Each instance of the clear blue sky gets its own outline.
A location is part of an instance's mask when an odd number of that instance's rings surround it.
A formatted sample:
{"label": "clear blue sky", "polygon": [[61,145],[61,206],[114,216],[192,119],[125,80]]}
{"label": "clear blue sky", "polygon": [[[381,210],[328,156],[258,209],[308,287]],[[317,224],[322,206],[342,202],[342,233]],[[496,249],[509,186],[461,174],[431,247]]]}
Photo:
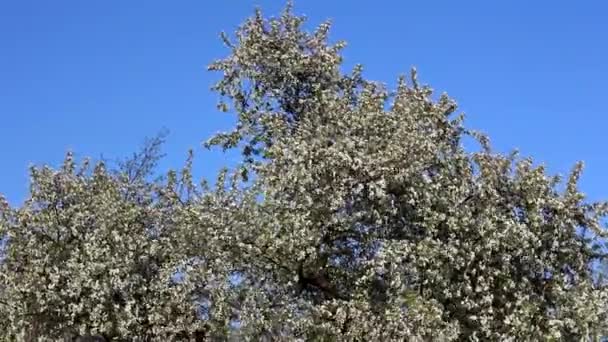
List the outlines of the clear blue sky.
{"label": "clear blue sky", "polygon": [[[216,96],[207,90],[217,76],[205,71],[208,63],[226,53],[218,39],[220,30],[232,31],[259,4],[267,14],[277,14],[284,2],[266,0],[184,1],[86,1],[76,0],[40,1],[0,1],[0,189],[14,204],[23,200],[27,189],[27,168],[30,163],[58,165],[67,150],[73,150],[80,156],[120,157],[136,150],[143,138],[154,134],[165,127],[171,131],[165,150],[168,154],[162,168],[180,166],[189,147],[198,150],[197,168],[202,175],[211,176],[220,165],[230,161],[220,153],[203,153],[199,144],[214,132],[230,127],[232,119],[215,111]],[[330,17],[335,24],[332,38],[348,40],[349,46],[345,52],[346,64],[363,63],[369,78],[394,83],[397,75],[416,65],[422,81],[455,97],[467,115],[468,126],[488,132],[498,150],[505,151],[515,148],[545,164],[554,172],[567,172],[575,161],[584,160],[587,164],[581,187],[593,199],[608,198],[606,141],[604,135],[608,111],[605,103],[608,77],[608,4],[604,1],[410,1],[394,0],[358,1],[298,0],[295,11],[308,15],[312,25]]]}

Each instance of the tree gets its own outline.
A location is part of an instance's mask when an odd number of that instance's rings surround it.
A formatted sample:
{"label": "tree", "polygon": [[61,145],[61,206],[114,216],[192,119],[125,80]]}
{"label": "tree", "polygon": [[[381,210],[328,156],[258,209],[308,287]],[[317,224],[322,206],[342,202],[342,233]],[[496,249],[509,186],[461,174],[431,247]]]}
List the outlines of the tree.
{"label": "tree", "polygon": [[[188,287],[188,282],[177,283],[170,278],[187,260],[185,254],[176,251],[181,217],[180,210],[187,207],[189,199],[178,194],[177,183],[192,188],[186,183],[176,181],[175,174],[170,173],[165,185],[147,183],[144,179],[157,158],[159,138],[150,141],[142,151],[124,164],[119,173],[107,171],[105,163],[100,162],[92,170],[86,160],[80,168],[75,163],[71,154],[67,156],[62,168],[56,171],[49,168],[31,168],[31,196],[21,208],[12,211],[5,203],[2,212],[2,228],[9,238],[1,269],[3,288],[1,306],[3,315],[1,331],[5,340],[52,340],[81,336],[79,340],[87,340],[83,334],[98,334],[109,340],[119,340],[127,336],[136,336],[143,340],[197,329],[196,307],[187,300],[176,301],[197,294],[205,284]],[[184,169],[182,178],[188,177],[189,169]],[[176,329],[185,324],[187,328]]]}
{"label": "tree", "polygon": [[[31,197],[20,209],[2,205],[0,225],[9,238],[2,266],[1,322],[5,339],[56,339],[96,333],[109,340],[319,340],[564,340],[597,339],[607,334],[608,292],[597,265],[606,258],[602,220],[608,213],[607,203],[588,203],[576,186],[582,167],[578,164],[564,183],[527,158],[493,152],[487,137],[464,127],[462,114],[453,118],[457,104],[445,94],[434,100],[430,87],[419,84],[415,70],[391,92],[379,83],[364,79],[360,65],[350,74],[341,73],[341,43],[328,44],[329,22],[309,33],[303,29],[304,18],[292,14],[290,6],[278,18],[265,19],[259,11],[238,29],[234,38],[222,35],[231,54],[210,66],[224,76],[214,88],[222,98],[220,108],[238,115],[235,130],[212,137],[207,145],[242,149],[243,164],[220,173],[214,187],[193,185],[190,158],[181,173],[169,172],[165,180],[151,181],[127,171],[110,173],[103,164],[78,170],[70,154],[61,170],[33,169]],[[479,141],[479,151],[466,151],[461,141],[468,136]]]}

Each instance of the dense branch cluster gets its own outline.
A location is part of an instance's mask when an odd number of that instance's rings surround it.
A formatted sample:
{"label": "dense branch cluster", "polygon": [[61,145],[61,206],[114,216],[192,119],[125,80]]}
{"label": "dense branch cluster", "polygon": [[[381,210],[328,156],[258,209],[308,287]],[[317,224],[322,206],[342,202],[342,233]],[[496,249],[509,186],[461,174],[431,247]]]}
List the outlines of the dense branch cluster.
{"label": "dense branch cluster", "polygon": [[[608,334],[608,291],[600,267],[606,256],[604,218],[608,212],[608,204],[587,202],[577,187],[581,164],[563,181],[524,157],[494,153],[486,136],[464,128],[462,115],[454,116],[457,104],[445,94],[435,98],[430,88],[419,83],[414,71],[393,90],[363,78],[360,65],[345,75],[341,70],[341,43],[328,44],[329,22],[310,33],[303,29],[304,20],[287,9],[279,18],[265,19],[259,11],[239,28],[234,38],[223,37],[231,53],[210,67],[224,76],[214,88],[221,96],[220,108],[238,116],[236,129],[213,137],[207,145],[242,149],[243,161],[239,167],[221,172],[213,186],[193,184],[191,155],[182,171],[168,173],[162,180],[147,179],[156,158],[158,144],[153,143],[116,171],[103,164],[76,163],[69,154],[60,169],[32,168],[30,197],[19,209],[0,203],[0,231],[6,238],[0,270],[0,337],[8,341],[84,340],[84,336],[111,341],[249,340],[254,341],[483,341],[560,340],[598,339]],[[462,140],[470,137],[479,142],[479,151],[465,151]]]}

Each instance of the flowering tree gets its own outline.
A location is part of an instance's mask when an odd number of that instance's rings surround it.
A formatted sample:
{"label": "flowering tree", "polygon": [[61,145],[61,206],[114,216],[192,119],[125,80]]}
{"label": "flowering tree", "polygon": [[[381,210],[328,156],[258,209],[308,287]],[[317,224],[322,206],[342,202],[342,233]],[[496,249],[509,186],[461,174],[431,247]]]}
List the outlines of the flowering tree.
{"label": "flowering tree", "polygon": [[[598,339],[608,331],[608,292],[599,267],[606,255],[602,220],[608,212],[608,204],[586,202],[576,186],[582,168],[578,164],[564,183],[527,159],[494,152],[486,136],[464,128],[462,115],[453,117],[457,104],[445,94],[434,101],[431,88],[418,83],[415,70],[393,90],[363,78],[361,66],[346,74],[341,71],[341,43],[328,44],[329,23],[322,24],[312,33],[302,29],[304,19],[293,14],[289,6],[279,18],[265,19],[259,11],[239,28],[234,37],[222,36],[230,54],[209,67],[224,76],[214,88],[222,98],[220,109],[238,115],[235,130],[214,136],[207,145],[241,149],[244,162],[234,170],[221,172],[214,187],[193,185],[190,158],[181,172],[169,172],[163,181],[146,180],[156,149],[146,149],[117,172],[107,171],[105,164],[78,167],[69,154],[61,170],[33,169],[30,198],[19,209],[2,204],[0,226],[8,238],[1,268],[0,333],[7,340],[54,340],[95,335],[113,341],[222,340],[397,340],[565,340]],[[479,141],[479,151],[466,151],[461,144],[467,136]]]}

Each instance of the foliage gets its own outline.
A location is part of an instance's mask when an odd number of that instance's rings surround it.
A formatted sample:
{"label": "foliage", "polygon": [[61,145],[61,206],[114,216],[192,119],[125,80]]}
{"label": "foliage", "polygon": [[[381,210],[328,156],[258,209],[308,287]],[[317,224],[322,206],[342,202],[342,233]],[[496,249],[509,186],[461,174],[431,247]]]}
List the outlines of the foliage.
{"label": "foliage", "polygon": [[[18,209],[4,203],[0,212],[0,228],[9,237],[1,269],[0,334],[7,340],[52,340],[94,333],[114,341],[221,340],[442,340],[573,340],[598,338],[608,332],[608,292],[597,265],[606,258],[602,220],[608,212],[607,203],[587,203],[576,185],[583,166],[577,165],[565,183],[528,159],[493,152],[487,137],[463,127],[463,115],[453,117],[457,104],[445,94],[434,100],[431,88],[418,83],[415,70],[392,91],[363,77],[360,65],[348,74],[341,73],[341,43],[328,44],[329,22],[308,33],[303,28],[304,18],[293,15],[289,6],[280,17],[266,20],[259,11],[239,28],[234,41],[223,35],[230,54],[209,67],[224,76],[214,88],[222,97],[220,108],[238,115],[236,130],[213,137],[207,145],[241,149],[244,163],[235,170],[221,172],[214,187],[192,184],[192,155],[181,172],[169,172],[165,180],[149,181],[131,168],[138,166],[147,173],[159,152],[153,143],[118,172],[107,171],[104,164],[77,166],[70,154],[61,169],[32,168],[30,199]],[[467,136],[478,141],[481,149],[472,153],[462,147]]]}

